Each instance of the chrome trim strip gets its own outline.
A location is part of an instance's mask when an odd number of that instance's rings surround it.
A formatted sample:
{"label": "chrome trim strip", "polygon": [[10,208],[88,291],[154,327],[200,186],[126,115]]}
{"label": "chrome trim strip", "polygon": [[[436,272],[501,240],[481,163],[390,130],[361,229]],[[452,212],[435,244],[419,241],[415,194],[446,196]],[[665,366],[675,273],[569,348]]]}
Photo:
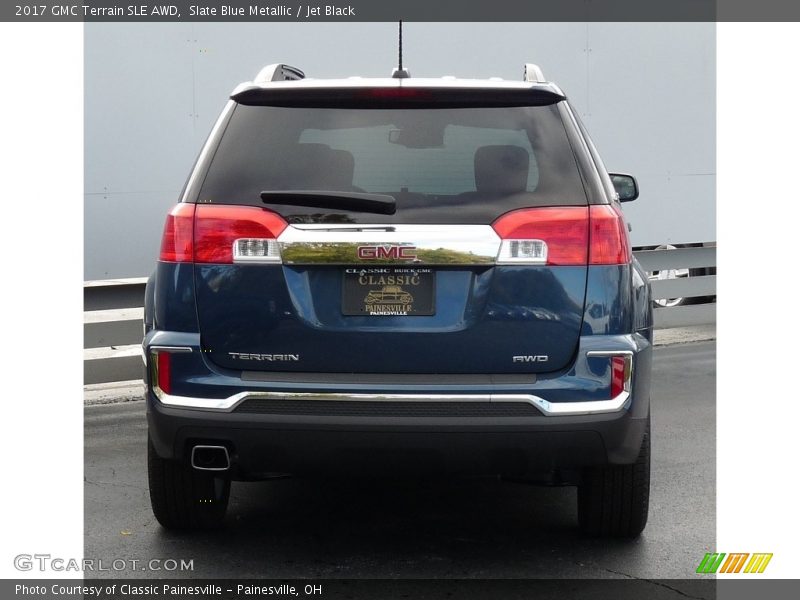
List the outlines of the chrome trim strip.
{"label": "chrome trim strip", "polygon": [[172,346],[158,345],[154,345],[149,347],[149,352],[156,352],[179,353],[189,353],[193,352],[193,348],[188,346]]}
{"label": "chrome trim strip", "polygon": [[630,396],[629,392],[625,391],[615,398],[608,400],[577,402],[550,402],[537,396],[529,394],[377,394],[351,393],[244,391],[224,399],[195,398],[169,395],[155,387],[154,392],[161,403],[169,407],[221,412],[232,412],[243,400],[253,398],[308,401],[344,401],[348,402],[369,401],[404,402],[517,402],[532,404],[546,416],[585,415],[617,412],[627,407]]}
{"label": "chrome trim strip", "polygon": [[583,415],[600,414],[617,412],[627,407],[630,396],[629,391],[623,391],[615,398],[607,400],[576,402],[549,402],[540,398],[536,398],[535,404],[546,416]]}
{"label": "chrome trim strip", "polygon": [[[153,345],[148,348],[145,346],[143,341],[141,354],[144,365],[147,368],[147,352],[154,354],[159,352],[172,353],[189,353],[193,352],[192,347],[184,346]],[[154,364],[153,368],[157,371],[157,367],[154,360]]]}
{"label": "chrome trim strip", "polygon": [[[286,228],[277,239],[283,264],[341,264],[370,266],[390,264],[401,265],[453,265],[494,264],[500,248],[501,239],[490,225],[369,224],[362,227],[351,224],[337,225],[316,224],[312,225],[292,225]],[[400,247],[413,248],[412,257],[404,258],[387,256],[373,259],[359,258],[358,247],[371,245],[380,248]],[[320,248],[329,248],[329,252],[320,252]]]}
{"label": "chrome trim strip", "polygon": [[618,398],[624,395],[631,395],[634,370],[633,350],[593,350],[586,353],[587,358],[606,357],[610,358],[620,356],[625,357],[625,369],[626,377],[623,383],[623,390]]}
{"label": "chrome trim strip", "polygon": [[622,356],[626,356],[633,357],[633,351],[629,350],[593,350],[591,351],[587,351],[586,356],[591,358],[592,357],[607,357]]}

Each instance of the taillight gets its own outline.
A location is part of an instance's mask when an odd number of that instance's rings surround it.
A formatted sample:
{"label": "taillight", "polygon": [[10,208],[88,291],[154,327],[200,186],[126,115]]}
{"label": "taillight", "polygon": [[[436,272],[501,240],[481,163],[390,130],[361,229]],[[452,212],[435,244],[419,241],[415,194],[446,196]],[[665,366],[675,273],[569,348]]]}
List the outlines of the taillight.
{"label": "taillight", "polygon": [[612,205],[594,205],[587,207],[550,207],[522,209],[505,214],[494,222],[493,227],[502,240],[501,247],[497,257],[497,264],[582,265],[609,265],[626,264],[631,261],[631,249],[624,219],[618,208]]}
{"label": "taillight", "polygon": [[609,265],[626,264],[631,262],[631,249],[625,222],[621,212],[616,205],[592,205],[590,209],[590,242],[589,263],[593,265]]}
{"label": "taillight", "polygon": [[287,226],[286,221],[276,213],[256,207],[217,205],[197,205],[190,203],[180,203],[173,208],[166,220],[159,259],[168,262],[224,263],[243,262],[280,262],[280,255],[276,239]]}
{"label": "taillight", "polygon": [[160,390],[166,394],[171,394],[171,353],[162,351],[156,354],[157,366],[157,383]]}
{"label": "taillight", "polygon": [[163,234],[159,260],[169,262],[191,262],[193,253],[192,246],[192,239],[193,219],[195,211],[195,204],[189,203],[179,203],[171,210],[166,219]]}
{"label": "taillight", "polygon": [[587,261],[587,250],[589,235],[589,215],[587,207],[545,207],[516,210],[503,215],[492,224],[493,228],[502,239],[502,243],[497,259],[498,264],[585,265]]}
{"label": "taillight", "polygon": [[276,239],[287,226],[286,221],[276,213],[256,207],[217,205],[197,205],[195,217],[194,240],[194,261],[198,263],[267,262],[280,262],[280,256]]}

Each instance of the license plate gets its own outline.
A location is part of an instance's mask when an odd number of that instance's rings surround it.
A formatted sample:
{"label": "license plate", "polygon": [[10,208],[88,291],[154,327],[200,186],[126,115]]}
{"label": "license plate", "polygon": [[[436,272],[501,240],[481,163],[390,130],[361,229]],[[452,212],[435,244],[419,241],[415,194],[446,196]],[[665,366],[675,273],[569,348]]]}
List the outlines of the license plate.
{"label": "license plate", "polygon": [[344,274],[342,301],[342,314],[349,316],[430,316],[435,314],[435,281],[434,272],[428,268],[398,267],[359,268],[347,269]]}

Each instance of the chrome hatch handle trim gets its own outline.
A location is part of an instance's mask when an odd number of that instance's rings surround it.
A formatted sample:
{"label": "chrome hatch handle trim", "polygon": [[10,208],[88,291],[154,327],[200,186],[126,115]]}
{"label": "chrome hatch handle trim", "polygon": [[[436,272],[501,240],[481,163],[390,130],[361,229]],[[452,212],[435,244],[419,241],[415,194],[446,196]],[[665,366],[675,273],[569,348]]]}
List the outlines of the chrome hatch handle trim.
{"label": "chrome hatch handle trim", "polygon": [[367,267],[375,265],[494,265],[501,245],[501,239],[490,225],[451,225],[371,224],[362,226],[351,224],[305,224],[296,226],[291,224],[277,237],[282,263],[290,265],[325,264],[340,265],[363,265]]}

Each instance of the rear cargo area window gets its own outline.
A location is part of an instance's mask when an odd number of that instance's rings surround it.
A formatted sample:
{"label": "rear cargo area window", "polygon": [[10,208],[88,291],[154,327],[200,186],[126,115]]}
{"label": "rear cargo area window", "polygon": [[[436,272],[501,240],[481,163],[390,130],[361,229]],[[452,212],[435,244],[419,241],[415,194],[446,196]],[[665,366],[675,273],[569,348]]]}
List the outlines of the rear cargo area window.
{"label": "rear cargo area window", "polygon": [[[293,222],[323,222],[488,223],[507,211],[525,207],[561,205],[582,205],[587,203],[580,176],[559,112],[555,106],[472,108],[349,109],[341,108],[296,108],[238,105],[232,115],[207,172],[198,198],[199,202],[266,206]],[[397,213],[390,216],[342,210],[263,204],[261,191],[302,190],[388,194],[396,200]]]}
{"label": "rear cargo area window", "polygon": [[[399,143],[386,143],[397,131],[390,124],[375,127],[340,130],[305,130],[299,142],[323,144],[330,148],[347,152],[354,157],[353,186],[372,192],[407,189],[408,191],[432,195],[452,195],[475,191],[475,155],[480,148],[486,146],[511,146],[509,153],[524,151],[528,166],[524,192],[534,192],[538,182],[538,168],[531,144],[524,131],[459,125],[445,125],[441,144],[429,148],[405,146]],[[394,164],[399,168],[385,168]]]}

